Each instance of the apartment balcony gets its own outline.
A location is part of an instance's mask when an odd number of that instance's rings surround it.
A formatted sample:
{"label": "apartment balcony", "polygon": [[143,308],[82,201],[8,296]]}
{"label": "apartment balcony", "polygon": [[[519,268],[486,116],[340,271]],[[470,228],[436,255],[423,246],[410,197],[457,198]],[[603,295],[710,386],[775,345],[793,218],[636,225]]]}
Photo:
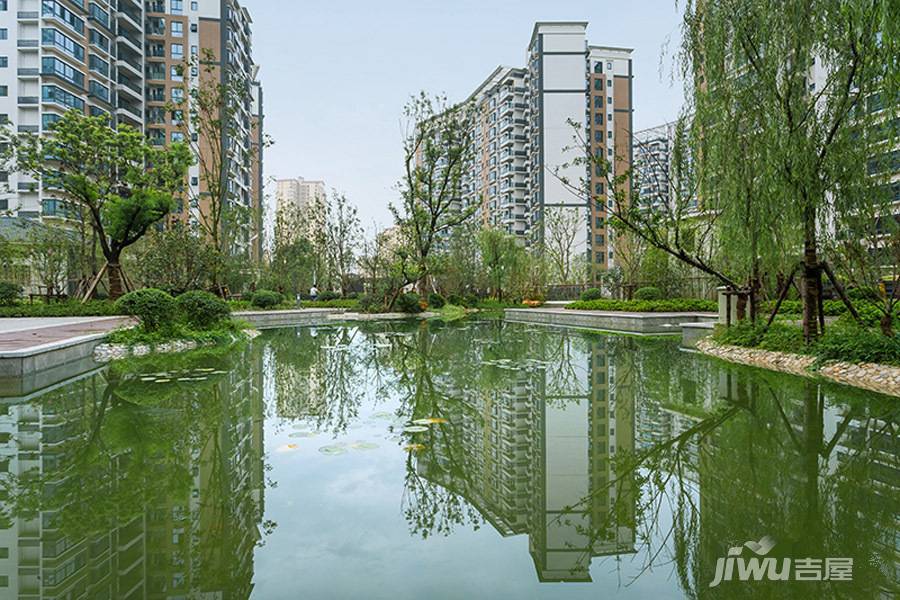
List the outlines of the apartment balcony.
{"label": "apartment balcony", "polygon": [[40,74],[39,68],[35,67],[20,67],[17,71],[17,76],[21,79],[37,79]]}
{"label": "apartment balcony", "polygon": [[129,48],[135,53],[139,55],[143,55],[142,43],[138,37],[130,33],[120,31],[116,37],[117,43],[123,44],[125,47]]}
{"label": "apartment balcony", "polygon": [[139,103],[143,103],[143,95],[141,87],[138,83],[119,73],[117,89],[121,94],[129,95],[134,100]]}
{"label": "apartment balcony", "polygon": [[38,11],[17,11],[17,19],[21,22],[35,22],[39,21],[40,16]]}
{"label": "apartment balcony", "polygon": [[142,80],[144,71],[140,62],[131,57],[123,56],[121,52],[116,62],[117,67],[121,70],[125,70],[139,80]]}
{"label": "apartment balcony", "polygon": [[18,105],[22,106],[25,105],[34,105],[36,108],[39,103],[39,97],[35,96],[19,96],[17,100]]}
{"label": "apartment balcony", "polygon": [[119,0],[116,15],[119,20],[120,32],[123,25],[130,28],[139,33],[142,29],[141,24],[142,19],[140,9],[134,6],[131,0]]}
{"label": "apartment balcony", "polygon": [[24,51],[33,51],[37,52],[39,48],[39,41],[36,39],[33,40],[29,39],[19,39],[17,42],[17,49]]}
{"label": "apartment balcony", "polygon": [[118,106],[116,110],[116,115],[119,117],[120,121],[130,125],[138,129],[142,129],[143,125],[143,120],[140,109],[130,104],[125,104],[123,103]]}

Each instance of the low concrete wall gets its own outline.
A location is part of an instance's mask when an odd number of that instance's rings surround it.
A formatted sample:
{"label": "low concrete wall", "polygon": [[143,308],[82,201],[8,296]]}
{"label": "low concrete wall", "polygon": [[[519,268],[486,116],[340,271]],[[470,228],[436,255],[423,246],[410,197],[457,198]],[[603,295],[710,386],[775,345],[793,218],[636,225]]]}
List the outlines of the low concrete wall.
{"label": "low concrete wall", "polygon": [[107,333],[99,333],[73,338],[67,340],[30,348],[20,351],[9,351],[0,353],[0,397],[17,396],[24,395],[95,368],[100,365],[93,358],[94,349],[105,339]]}
{"label": "low concrete wall", "polygon": [[715,323],[709,322],[698,322],[696,323],[685,323],[681,324],[682,336],[682,347],[689,349],[697,349],[697,344],[702,340],[709,337],[714,333]]}
{"label": "low concrete wall", "polygon": [[688,323],[714,322],[717,317],[711,313],[643,313],[571,310],[551,308],[539,308],[535,309],[506,309],[505,319],[509,321],[541,324],[555,326],[583,328],[646,335],[682,335],[681,324]]}
{"label": "low concrete wall", "polygon": [[232,313],[234,318],[247,322],[257,329],[266,329],[323,324],[327,322],[329,315],[344,313],[346,309],[302,309],[300,310],[265,311],[248,311]]}

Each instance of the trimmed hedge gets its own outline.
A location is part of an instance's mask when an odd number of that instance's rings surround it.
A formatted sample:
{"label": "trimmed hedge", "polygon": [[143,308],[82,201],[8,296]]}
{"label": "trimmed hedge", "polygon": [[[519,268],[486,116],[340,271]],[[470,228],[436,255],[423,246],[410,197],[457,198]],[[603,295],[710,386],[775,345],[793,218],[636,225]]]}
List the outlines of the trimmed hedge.
{"label": "trimmed hedge", "polygon": [[589,301],[580,301],[569,304],[566,308],[572,310],[587,310],[633,312],[715,312],[719,309],[717,302],[708,300],[686,299],[651,300],[623,300],[602,299]]}
{"label": "trimmed hedge", "polygon": [[283,302],[283,297],[281,293],[271,290],[258,290],[251,296],[251,304],[255,307],[265,309],[274,308]]}
{"label": "trimmed hedge", "polygon": [[34,304],[19,304],[11,306],[0,306],[0,317],[6,318],[69,317],[96,316],[115,316],[123,314],[116,307],[115,303],[107,300],[95,300],[83,304],[78,301],[70,301],[46,304],[40,301]]}
{"label": "trimmed hedge", "polygon": [[664,293],[657,287],[648,286],[640,288],[635,291],[633,296],[635,300],[642,300],[649,301],[664,300]]}
{"label": "trimmed hedge", "polygon": [[176,304],[182,318],[191,328],[202,330],[212,329],[230,316],[230,307],[226,301],[208,292],[202,291],[190,291],[176,297]]}
{"label": "trimmed hedge", "polygon": [[580,296],[580,300],[585,302],[590,301],[603,299],[602,291],[598,288],[589,288],[583,292]]}
{"label": "trimmed hedge", "polygon": [[134,316],[140,319],[144,331],[157,331],[167,325],[172,324],[176,309],[175,299],[167,293],[158,289],[149,288],[131,292],[119,298],[115,307],[124,314]]}

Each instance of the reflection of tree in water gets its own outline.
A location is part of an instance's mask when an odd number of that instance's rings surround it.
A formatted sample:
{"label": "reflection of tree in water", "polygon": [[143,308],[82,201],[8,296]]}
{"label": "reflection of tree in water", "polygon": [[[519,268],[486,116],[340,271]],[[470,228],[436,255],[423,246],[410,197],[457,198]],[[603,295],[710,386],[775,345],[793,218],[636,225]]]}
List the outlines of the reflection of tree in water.
{"label": "reflection of tree in water", "polygon": [[[898,591],[892,573],[897,561],[892,532],[896,532],[898,451],[897,410],[890,399],[870,398],[843,388],[821,386],[818,382],[729,367],[721,372],[721,406],[706,417],[695,416],[690,426],[666,440],[618,457],[617,470],[635,473],[642,491],[636,513],[643,566],[626,584],[651,569],[673,568],[686,594],[692,598],[811,598],[876,597],[881,590]],[[721,588],[711,589],[717,558],[725,556],[728,548],[771,534],[779,543],[769,556],[796,558],[850,557],[854,559],[854,583],[764,582],[725,582]],[[642,400],[676,405],[671,396],[682,391],[667,378],[654,378],[650,373],[641,386]],[[826,395],[838,391],[846,399],[840,403],[829,401]]]}
{"label": "reflection of tree in water", "polygon": [[[44,542],[66,547],[91,542],[91,558],[99,547],[111,548],[112,558],[91,568],[108,568],[112,559],[131,566],[139,558],[153,566],[144,584],[151,597],[166,590],[222,591],[229,597],[249,597],[252,577],[252,549],[259,539],[257,525],[261,519],[262,469],[262,404],[254,349],[232,351],[209,350],[186,355],[115,363],[99,374],[50,392],[31,404],[18,408],[20,415],[40,415],[39,461],[24,466],[4,479],[6,516],[10,524],[17,520],[44,519]],[[144,544],[125,543],[139,535],[147,535]],[[129,548],[119,552],[109,539]]]}

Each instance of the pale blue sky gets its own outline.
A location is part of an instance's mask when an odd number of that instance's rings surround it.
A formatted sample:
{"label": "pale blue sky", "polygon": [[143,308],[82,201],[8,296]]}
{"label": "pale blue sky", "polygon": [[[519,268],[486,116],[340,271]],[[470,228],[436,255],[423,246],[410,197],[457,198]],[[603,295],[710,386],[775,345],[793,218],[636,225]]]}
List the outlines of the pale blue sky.
{"label": "pale blue sky", "polygon": [[[447,94],[452,101],[464,98],[499,65],[524,66],[525,52],[535,20],[589,20],[588,38],[591,44],[634,47],[635,128],[645,128],[676,118],[682,99],[681,82],[672,83],[673,55],[677,50],[681,18],[674,0],[641,0],[630,2],[551,0],[390,0],[378,2],[306,0],[302,1],[242,0],[254,18],[254,54],[262,69],[268,132],[277,142],[266,154],[266,175],[281,178],[298,176],[325,180],[328,186],[343,190],[358,207],[367,229],[375,219],[383,226],[392,223],[387,207],[396,195],[394,188],[402,169],[400,114],[407,97],[419,90]],[[661,63],[664,45],[669,49]]]}

